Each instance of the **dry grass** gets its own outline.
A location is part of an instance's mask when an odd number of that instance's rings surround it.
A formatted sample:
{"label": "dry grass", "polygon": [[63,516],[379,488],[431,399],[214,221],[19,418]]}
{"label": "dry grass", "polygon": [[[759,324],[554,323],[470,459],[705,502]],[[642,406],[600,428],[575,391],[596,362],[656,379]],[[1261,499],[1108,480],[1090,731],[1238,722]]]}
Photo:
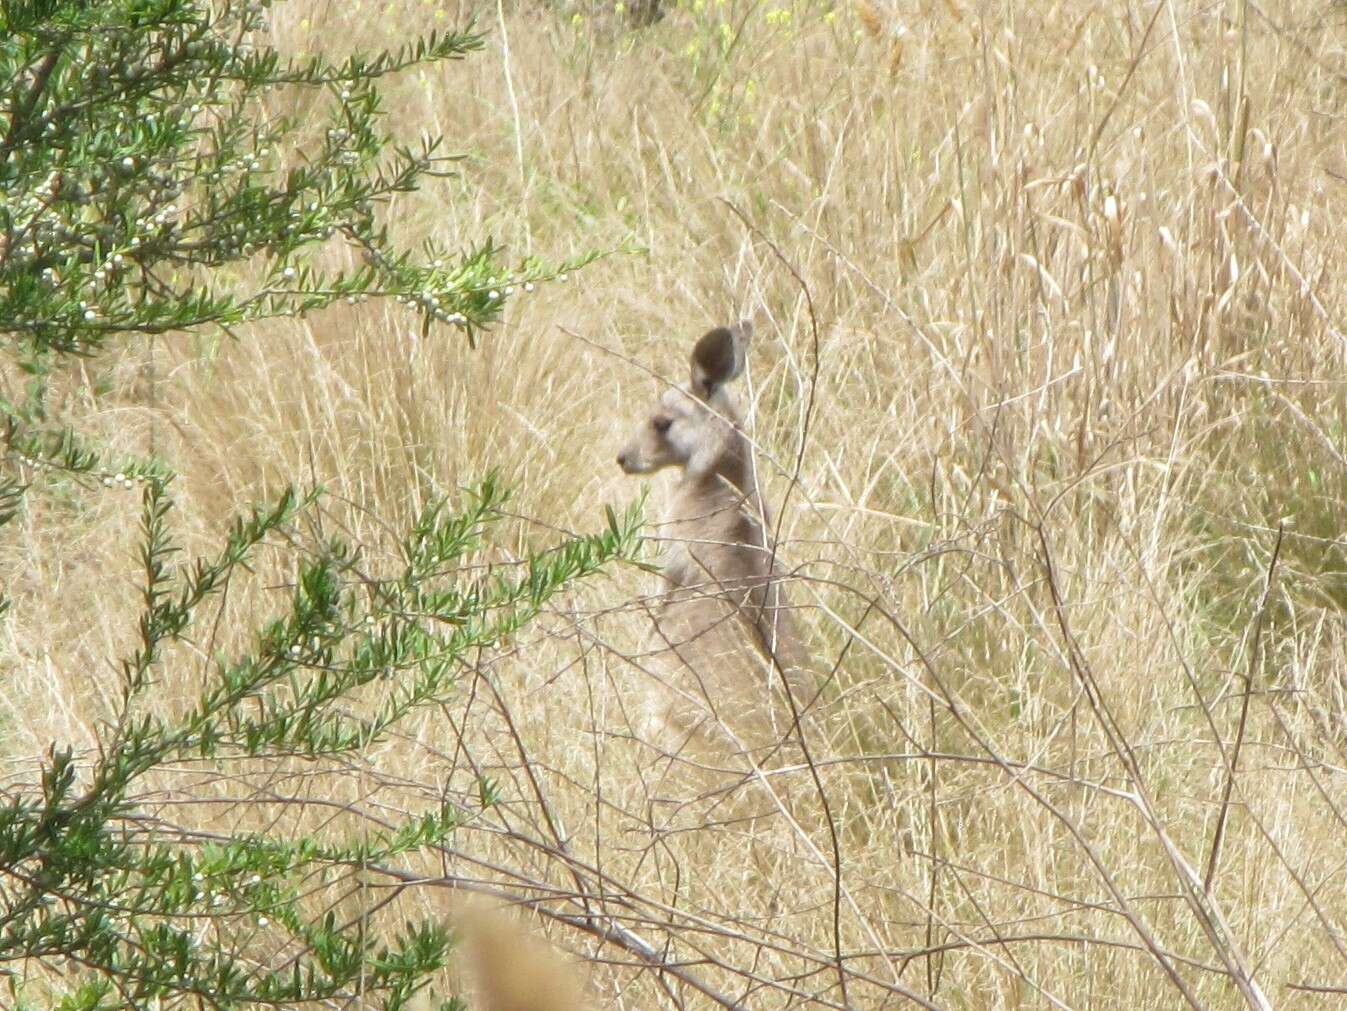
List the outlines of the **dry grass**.
{"label": "dry grass", "polygon": [[[735,805],[669,804],[656,766],[624,735],[624,708],[642,679],[622,657],[641,636],[635,575],[589,584],[531,638],[465,676],[463,704],[421,720],[327,789],[393,817],[487,772],[500,780],[508,803],[420,869],[526,898],[544,908],[571,949],[620,964],[594,972],[596,1004],[609,1008],[713,1007],[713,992],[751,1007],[899,1007],[906,991],[945,1009],[1225,1007],[1321,1007],[1347,984],[1347,547],[1347,425],[1343,397],[1347,272],[1337,213],[1347,195],[1347,24],[1325,0],[1158,4],[902,2],[853,8],[699,1],[634,34],[612,12],[517,2],[499,12],[486,54],[396,83],[389,98],[410,133],[424,124],[472,155],[462,175],[392,209],[406,239],[497,237],[522,254],[640,245],[519,300],[478,352],[383,308],[357,305],[207,348],[184,339],[130,352],[107,379],[71,392],[117,445],[161,448],[181,470],[179,524],[192,545],[208,545],[238,506],[292,480],[331,488],[327,517],[376,549],[427,500],[496,465],[518,487],[519,544],[597,525],[600,505],[637,494],[612,461],[622,432],[653,390],[647,367],[679,381],[688,341],[709,325],[752,315],[760,333],[750,367],[761,449],[818,675],[830,678],[828,724],[810,743],[830,818],[806,769],[784,769],[742,785]],[[0,631],[5,751],[19,761],[58,739],[89,746],[133,622],[134,512],[124,499],[49,496],[0,549],[16,611]],[[285,47],[388,39],[463,14],[451,7],[296,3],[278,9],[275,33]],[[263,588],[230,596],[230,622],[244,627],[270,606]],[[405,911],[442,911],[445,891],[429,884],[403,894]],[[706,825],[741,802],[778,816]]]}

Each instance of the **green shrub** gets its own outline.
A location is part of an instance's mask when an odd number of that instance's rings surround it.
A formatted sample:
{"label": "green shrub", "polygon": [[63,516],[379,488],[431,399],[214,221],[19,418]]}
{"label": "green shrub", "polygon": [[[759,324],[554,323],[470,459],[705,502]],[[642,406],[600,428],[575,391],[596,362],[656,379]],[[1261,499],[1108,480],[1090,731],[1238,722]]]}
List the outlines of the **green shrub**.
{"label": "green shrub", "polygon": [[[461,663],[517,631],[564,585],[633,550],[637,514],[609,515],[607,530],[536,553],[499,576],[466,564],[497,521],[504,492],[489,477],[454,506],[434,503],[400,539],[401,571],[370,573],[357,543],[302,533],[295,524],[320,495],[292,490],[242,512],[214,554],[185,561],[173,537],[173,462],[112,457],[73,420],[48,418],[48,389],[61,374],[145,335],[171,335],[305,313],[344,298],[395,297],[419,313],[424,326],[453,328],[470,339],[497,318],[512,290],[576,265],[524,262],[507,271],[489,242],[453,256],[433,247],[416,257],[393,247],[378,210],[386,199],[447,168],[439,139],[399,148],[381,130],[379,78],[411,66],[460,57],[481,45],[471,31],[429,35],[399,49],[330,62],[319,55],[289,60],[264,44],[268,4],[186,0],[3,0],[0,17],[0,365],[23,389],[1,399],[0,525],[13,520],[44,487],[89,492],[99,483],[142,487],[140,618],[135,647],[119,660],[119,696],[93,756],[53,744],[36,782],[0,787],[0,963],[16,1000],[33,1000],[33,984],[62,1008],[287,1006],[318,1001],[401,1007],[444,961],[447,927],[434,922],[375,928],[371,910],[328,901],[319,885],[334,870],[365,867],[444,841],[465,816],[461,797],[386,828],[293,837],[245,828],[247,817],[203,829],[171,821],[147,799],[147,782],[170,767],[249,770],[332,761],[367,749],[408,716],[451,699]],[[245,577],[265,542],[293,573],[287,600],[264,625],[232,637],[246,646],[215,653],[197,682],[182,675],[183,644],[209,642],[231,581]],[[298,153],[288,143],[297,124],[268,114],[261,99],[279,89],[309,89],[323,141]],[[361,253],[355,269],[323,273],[311,263],[334,242]],[[165,683],[193,685],[188,705],[164,707],[155,698]],[[55,982],[68,967],[80,971],[74,982]]]}

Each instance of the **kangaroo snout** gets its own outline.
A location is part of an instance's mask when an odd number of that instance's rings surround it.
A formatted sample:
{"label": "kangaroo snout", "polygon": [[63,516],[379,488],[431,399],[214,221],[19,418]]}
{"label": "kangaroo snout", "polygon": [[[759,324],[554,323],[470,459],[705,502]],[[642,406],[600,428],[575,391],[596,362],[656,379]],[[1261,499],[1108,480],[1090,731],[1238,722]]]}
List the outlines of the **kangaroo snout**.
{"label": "kangaroo snout", "polygon": [[647,462],[647,455],[642,452],[641,448],[629,446],[618,453],[617,463],[624,473],[629,475],[650,473],[652,469]]}
{"label": "kangaroo snout", "polygon": [[651,462],[661,459],[660,447],[650,445],[648,441],[638,437],[628,442],[617,454],[616,461],[624,473],[631,475],[651,473],[666,464],[662,461],[658,464]]}

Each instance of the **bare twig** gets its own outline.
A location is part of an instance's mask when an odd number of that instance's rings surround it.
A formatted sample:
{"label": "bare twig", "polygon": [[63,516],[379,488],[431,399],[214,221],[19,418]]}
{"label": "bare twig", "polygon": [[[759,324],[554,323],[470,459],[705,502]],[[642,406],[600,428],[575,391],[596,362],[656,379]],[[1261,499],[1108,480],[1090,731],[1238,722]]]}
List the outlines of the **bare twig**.
{"label": "bare twig", "polygon": [[[828,795],[812,756],[798,704],[772,643],[772,662],[783,687],[783,693],[792,711],[792,730],[798,740],[820,801],[829,835],[833,864],[833,935],[839,991],[843,1005],[848,1005],[847,974],[844,963],[841,933],[841,912],[843,892],[843,858],[834,815]],[[811,329],[812,347],[812,369],[809,381],[804,420],[791,479],[777,512],[777,529],[771,539],[772,566],[786,509],[792,491],[799,481],[816,403],[820,366],[820,339],[817,319],[809,286],[800,273],[775,243],[753,224],[735,204],[722,197],[721,201],[750,232],[762,240],[799,286],[805,301]]]}
{"label": "bare twig", "polygon": [[1284,537],[1284,524],[1279,524],[1277,537],[1268,566],[1265,583],[1254,620],[1254,628],[1235,741],[1231,750],[1223,794],[1203,882],[1203,891],[1210,894],[1225,833],[1239,760],[1245,735],[1249,707],[1256,668],[1259,662],[1261,642],[1269,597],[1273,586],[1274,576]]}

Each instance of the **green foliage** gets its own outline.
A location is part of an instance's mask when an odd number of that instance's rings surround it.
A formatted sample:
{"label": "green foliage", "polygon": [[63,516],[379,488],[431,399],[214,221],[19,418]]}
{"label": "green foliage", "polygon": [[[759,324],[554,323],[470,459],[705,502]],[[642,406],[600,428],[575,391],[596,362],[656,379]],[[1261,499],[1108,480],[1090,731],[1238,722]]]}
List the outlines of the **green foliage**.
{"label": "green foliage", "polygon": [[[450,264],[433,248],[424,264],[391,249],[376,207],[453,163],[438,138],[426,138],[415,148],[396,146],[382,132],[378,78],[416,64],[461,57],[482,45],[472,32],[432,34],[391,53],[352,57],[337,65],[320,56],[286,59],[259,41],[269,4],[232,2],[207,8],[193,0],[120,0],[92,5],[62,2],[10,3],[0,6],[0,75],[8,118],[0,148],[0,233],[0,328],[11,342],[39,351],[88,355],[123,334],[171,332],[204,325],[224,326],[319,308],[339,299],[393,294],[410,303],[428,320],[452,323],[472,332],[497,318],[509,289],[550,272],[531,260],[507,275],[491,243],[465,251]],[[305,121],[326,123],[321,141],[298,156],[287,144],[298,123],[263,111],[261,98],[283,86],[317,92]],[[323,273],[305,266],[302,256],[336,236],[359,248],[365,262],[354,270]],[[231,284],[215,267],[252,261],[262,279],[254,286]]]}
{"label": "green foliage", "polygon": [[[154,335],[304,313],[340,301],[392,296],[420,314],[425,329],[439,323],[463,330],[469,340],[498,317],[510,294],[591,258],[550,267],[530,258],[507,270],[491,241],[452,254],[431,244],[419,257],[393,247],[378,210],[389,198],[447,170],[454,160],[437,137],[425,137],[415,148],[397,145],[383,130],[378,79],[417,64],[458,58],[480,47],[482,38],[470,31],[433,33],[391,53],[357,54],[337,64],[321,56],[285,58],[263,43],[268,4],[236,0],[208,6],[196,0],[116,0],[92,5],[66,0],[4,0],[0,8],[0,301],[0,350],[32,379],[22,400],[0,393],[8,452],[112,479],[126,468],[64,458],[69,434],[27,431],[42,420],[46,384],[64,358],[91,356],[132,335]],[[319,142],[294,151],[296,119],[267,111],[281,91],[310,93],[303,126],[323,125]],[[359,251],[360,267],[326,272],[311,265],[315,255],[338,241]],[[42,442],[52,444],[49,457],[33,451]]]}
{"label": "green foliage", "polygon": [[[360,913],[342,917],[314,883],[443,842],[470,813],[451,800],[383,829],[286,838],[240,828],[245,818],[206,831],[170,821],[146,808],[147,780],[182,767],[253,770],[297,762],[318,765],[363,751],[411,715],[451,700],[462,665],[516,633],[569,583],[635,551],[639,514],[610,514],[603,533],[571,540],[503,572],[473,566],[500,517],[504,490],[489,478],[455,504],[433,503],[403,537],[401,569],[383,578],[367,572],[360,545],[332,537],[309,545],[296,526],[319,496],[289,491],[238,516],[215,554],[184,561],[173,534],[172,468],[166,460],[117,458],[72,427],[48,422],[47,389],[64,370],[133,339],[300,314],[343,300],[394,296],[430,326],[447,326],[473,340],[516,290],[586,260],[550,267],[529,259],[507,271],[490,241],[454,254],[429,246],[419,258],[394,247],[378,213],[387,198],[449,168],[438,137],[400,148],[381,129],[380,78],[415,65],[461,57],[482,44],[472,31],[428,35],[398,49],[332,62],[320,56],[285,58],[264,44],[268,3],[188,0],[0,0],[0,471],[0,528],[15,519],[33,489],[63,482],[141,488],[140,611],[135,645],[119,661],[120,693],[93,755],[53,744],[36,783],[0,788],[0,972],[79,967],[84,975],[56,992],[60,1008],[289,1006],[307,1003],[403,1007],[443,962],[450,941],[443,925],[412,923],[394,934]],[[186,647],[212,640],[230,584],[252,572],[264,544],[292,560],[294,574],[284,607],[191,679],[180,668]],[[359,250],[359,267],[325,273],[311,264],[333,242]],[[311,94],[304,125],[268,111],[278,91]],[[165,707],[159,695],[166,684],[198,686],[184,704]],[[298,153],[290,139],[318,122],[321,140]],[[484,781],[472,803],[490,803],[493,789]]]}
{"label": "green foliage", "polygon": [[[219,761],[285,757],[311,760],[359,752],[409,714],[449,699],[461,664],[515,632],[569,582],[634,551],[640,523],[633,508],[598,535],[578,539],[530,559],[519,574],[484,577],[462,564],[500,517],[501,489],[490,479],[467,495],[460,509],[431,506],[404,539],[404,570],[382,581],[358,571],[354,546],[335,539],[301,561],[288,606],[255,634],[249,651],[220,660],[195,701],[171,718],[150,704],[155,690],[169,674],[162,661],[170,647],[206,624],[232,578],[250,563],[263,540],[287,528],[311,500],[291,493],[238,519],[217,555],[174,565],[177,549],[169,533],[170,502],[160,481],[147,483],[143,500],[143,600],[139,644],[122,663],[122,694],[113,729],[91,766],[80,770],[68,750],[51,749],[38,792],[13,794],[0,812],[0,871],[8,881],[0,911],[0,963],[65,958],[95,971],[98,982],[66,998],[64,1008],[168,1006],[205,997],[221,1007],[381,997],[384,1008],[399,1008],[444,961],[449,937],[441,924],[410,924],[393,940],[368,929],[362,919],[342,926],[331,911],[309,916],[301,887],[324,867],[365,867],[444,841],[468,814],[449,802],[386,832],[333,841],[219,833],[207,838],[148,820],[132,793],[133,785],[158,769],[203,758]],[[280,974],[266,959],[238,957],[242,939],[266,931],[282,935],[288,971]],[[363,716],[352,702],[361,686],[387,681],[383,701]],[[222,926],[215,931],[202,940],[202,921]]]}

